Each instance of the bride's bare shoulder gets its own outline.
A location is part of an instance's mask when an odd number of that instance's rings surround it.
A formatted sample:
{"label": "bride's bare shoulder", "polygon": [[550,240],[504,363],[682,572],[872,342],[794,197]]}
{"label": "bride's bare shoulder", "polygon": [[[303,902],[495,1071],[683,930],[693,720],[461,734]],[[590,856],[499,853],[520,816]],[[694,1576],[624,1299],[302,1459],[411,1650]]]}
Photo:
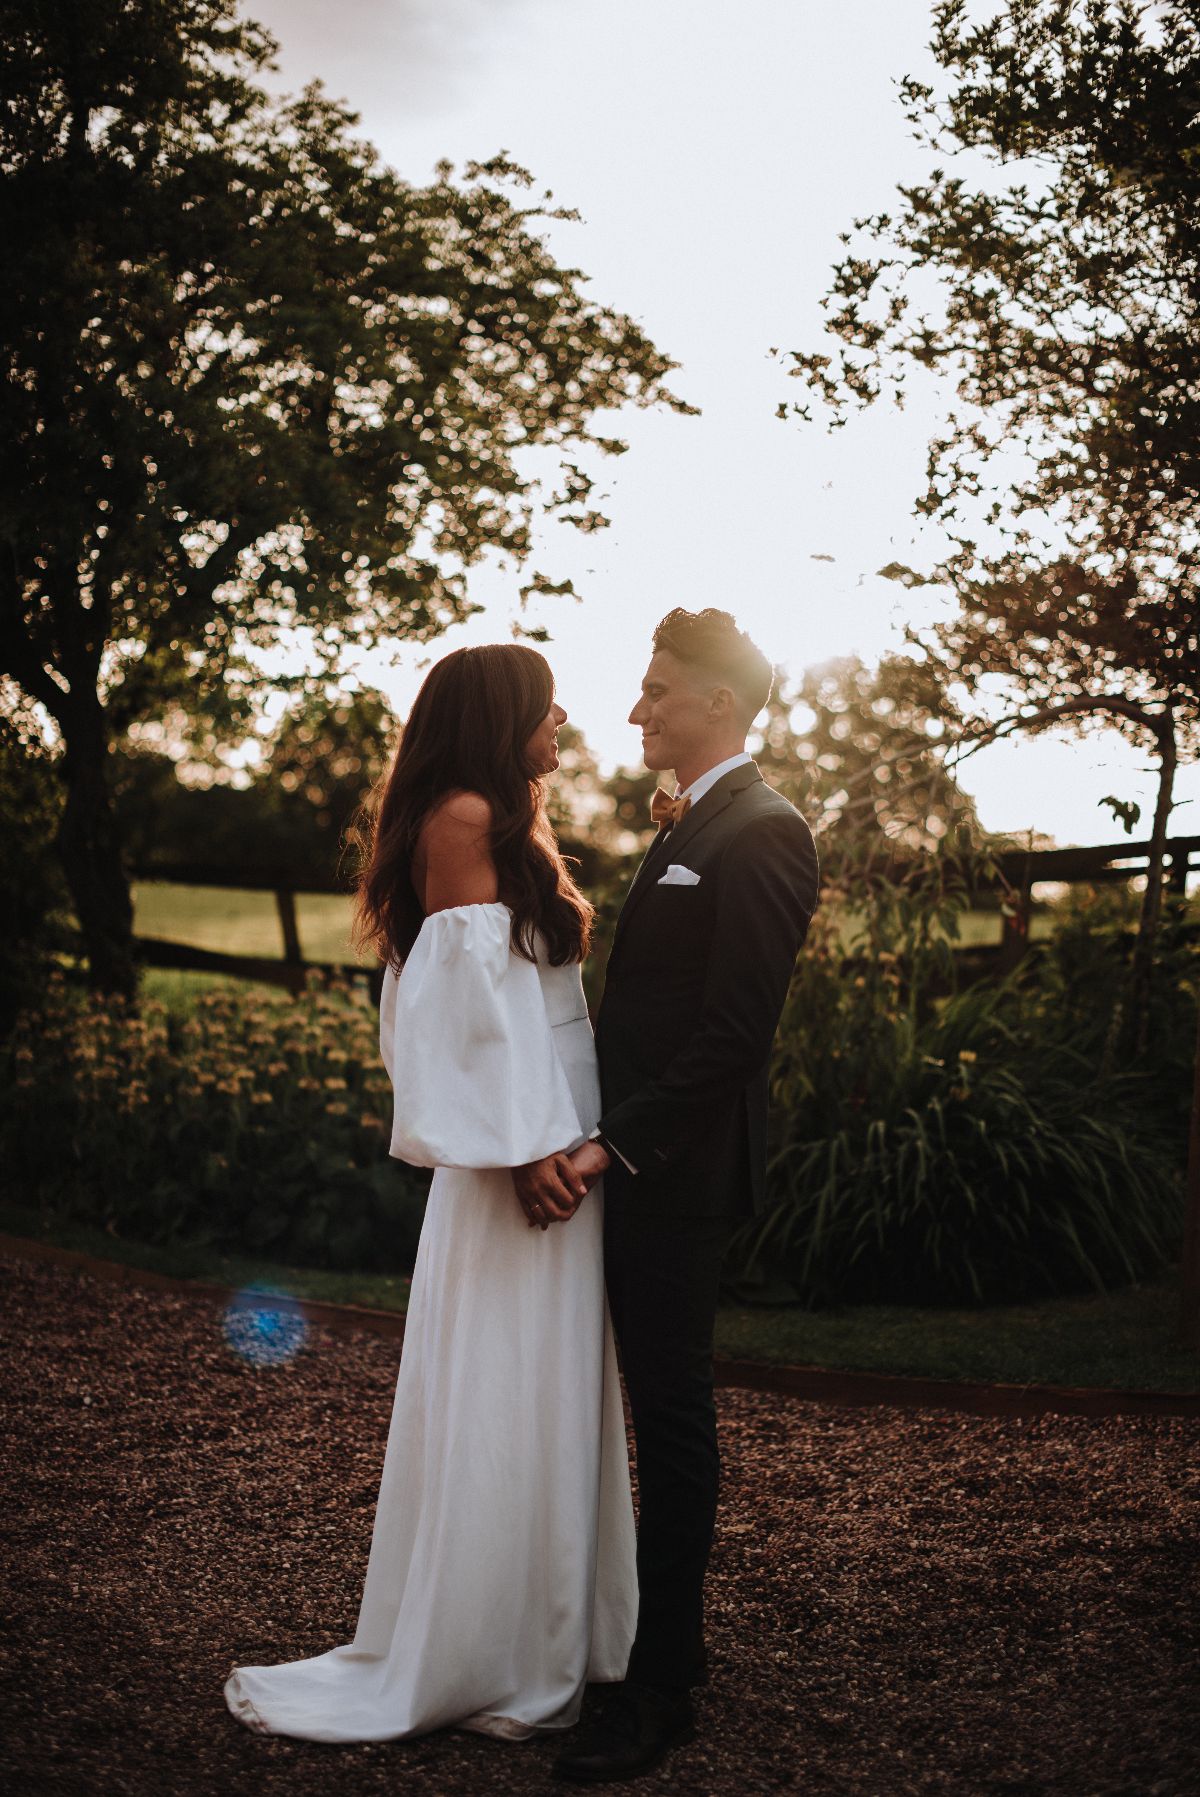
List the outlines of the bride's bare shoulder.
{"label": "bride's bare shoulder", "polygon": [[421,834],[450,835],[474,834],[490,828],[492,821],[492,807],[490,801],[480,793],[462,789],[448,792],[438,799],[424,820]]}
{"label": "bride's bare shoulder", "polygon": [[493,809],[486,797],[473,791],[459,790],[445,794],[431,809],[422,826],[418,843],[417,870],[423,878],[425,911],[430,912],[466,904],[495,901],[497,893],[496,872],[489,843]]}

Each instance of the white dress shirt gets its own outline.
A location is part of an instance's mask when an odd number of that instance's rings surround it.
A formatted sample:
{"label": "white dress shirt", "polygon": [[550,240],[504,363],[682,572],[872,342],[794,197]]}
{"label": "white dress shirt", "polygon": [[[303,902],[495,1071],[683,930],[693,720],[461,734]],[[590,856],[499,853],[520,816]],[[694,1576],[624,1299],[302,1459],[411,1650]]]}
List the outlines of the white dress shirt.
{"label": "white dress shirt", "polygon": [[736,768],[746,765],[752,761],[752,757],[748,751],[743,750],[702,773],[685,790],[677,785],[673,796],[677,799],[687,795],[694,806],[717,781]]}

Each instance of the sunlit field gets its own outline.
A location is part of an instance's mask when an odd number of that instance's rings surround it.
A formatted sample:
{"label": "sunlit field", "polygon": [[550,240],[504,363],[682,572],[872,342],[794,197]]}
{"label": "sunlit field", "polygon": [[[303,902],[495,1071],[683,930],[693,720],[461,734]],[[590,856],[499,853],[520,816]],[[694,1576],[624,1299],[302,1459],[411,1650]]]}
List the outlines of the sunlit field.
{"label": "sunlit field", "polygon": [[[278,913],[272,893],[145,881],[134,888],[136,934],[226,953],[283,957],[283,941]],[[303,954],[308,961],[356,963],[350,940],[352,900],[338,894],[296,894],[297,920]]]}
{"label": "sunlit field", "polygon": [[[134,888],[136,934],[226,953],[282,957],[284,943],[272,893],[143,881]],[[296,894],[297,918],[302,950],[308,961],[367,965],[370,958],[355,957],[350,941],[352,900],[336,894]],[[960,921],[959,941],[965,948],[999,944],[1002,924],[999,912],[967,912]],[[1039,940],[1051,934],[1055,924],[1055,907],[1047,905],[1034,911],[1030,936]]]}

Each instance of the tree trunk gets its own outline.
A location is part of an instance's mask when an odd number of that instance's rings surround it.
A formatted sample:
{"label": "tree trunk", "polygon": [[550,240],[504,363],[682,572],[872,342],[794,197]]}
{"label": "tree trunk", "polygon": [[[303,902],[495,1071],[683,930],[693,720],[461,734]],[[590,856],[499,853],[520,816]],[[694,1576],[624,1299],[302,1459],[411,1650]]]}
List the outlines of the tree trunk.
{"label": "tree trunk", "polygon": [[64,728],[66,804],[56,841],[81,930],[94,988],[131,997],[136,994],[137,972],[133,954],[133,912],[128,878],[123,862],[118,829],[107,781],[107,735],[103,707],[90,697],[85,710]]}
{"label": "tree trunk", "polygon": [[1149,1026],[1149,1004],[1157,931],[1161,914],[1167,835],[1173,800],[1173,787],[1177,763],[1173,713],[1169,707],[1163,713],[1157,733],[1160,760],[1160,776],[1148,856],[1146,883],[1130,970],[1128,1034],[1134,1058],[1139,1060],[1146,1051]]}
{"label": "tree trunk", "polygon": [[1200,1351],[1200,1006],[1198,1006],[1198,1024],[1190,1128],[1181,1294],[1180,1339],[1185,1347]]}

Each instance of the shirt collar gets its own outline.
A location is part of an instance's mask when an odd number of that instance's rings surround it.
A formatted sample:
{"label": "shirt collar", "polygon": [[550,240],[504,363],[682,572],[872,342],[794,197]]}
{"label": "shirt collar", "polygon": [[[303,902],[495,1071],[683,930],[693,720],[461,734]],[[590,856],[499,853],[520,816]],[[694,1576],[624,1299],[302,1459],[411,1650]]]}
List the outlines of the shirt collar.
{"label": "shirt collar", "polygon": [[688,796],[693,804],[697,803],[717,781],[736,768],[746,765],[752,761],[752,757],[748,751],[742,751],[707,770],[694,780],[687,789],[676,788],[675,797]]}

